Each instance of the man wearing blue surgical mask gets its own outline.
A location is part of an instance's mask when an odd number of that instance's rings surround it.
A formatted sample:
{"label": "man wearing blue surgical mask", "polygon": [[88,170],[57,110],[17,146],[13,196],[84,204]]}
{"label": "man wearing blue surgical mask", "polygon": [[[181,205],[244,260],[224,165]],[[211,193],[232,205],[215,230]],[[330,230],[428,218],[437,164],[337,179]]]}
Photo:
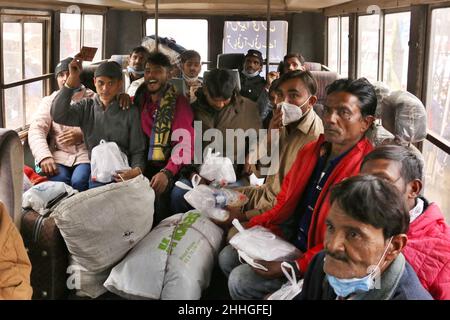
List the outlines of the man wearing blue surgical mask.
{"label": "man wearing blue surgical mask", "polygon": [[323,251],[317,254],[313,259],[304,278],[302,292],[295,298],[301,300],[427,300],[433,299],[430,295],[422,286],[413,269],[405,259],[401,252],[407,242],[407,233],[409,225],[409,215],[403,197],[395,187],[383,179],[369,175],[349,178],[334,187],[330,197],[331,208],[326,219],[326,232]]}
{"label": "man wearing blue surgical mask", "polygon": [[266,85],[266,80],[258,74],[262,71],[263,63],[263,59],[262,54],[259,50],[250,49],[245,56],[242,70],[240,74],[240,78],[241,86],[240,95],[249,99],[256,102],[263,91]]}

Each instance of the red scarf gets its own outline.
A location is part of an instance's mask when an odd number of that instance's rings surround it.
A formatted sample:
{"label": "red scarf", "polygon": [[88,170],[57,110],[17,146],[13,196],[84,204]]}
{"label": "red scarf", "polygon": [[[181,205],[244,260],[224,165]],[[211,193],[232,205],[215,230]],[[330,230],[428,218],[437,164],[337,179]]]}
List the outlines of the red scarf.
{"label": "red scarf", "polygon": [[[276,234],[283,236],[282,232],[279,225],[289,218],[295,211],[297,205],[300,200],[318,161],[321,148],[325,141],[323,133],[317,140],[306,145],[298,152],[296,159],[289,172],[285,177],[281,187],[281,190],[277,197],[276,205],[270,210],[258,216],[252,218],[247,225],[248,228],[256,225],[260,225],[269,229]],[[340,182],[346,178],[357,175],[360,170],[360,166],[364,157],[373,150],[373,146],[368,139],[364,137],[341,159],[328,178],[318,198],[314,208],[308,235],[308,248],[304,255],[297,260],[297,264],[302,272],[306,272],[307,267],[315,254],[323,249],[323,245],[325,233],[325,220],[330,207],[329,200],[329,192],[330,187]]]}

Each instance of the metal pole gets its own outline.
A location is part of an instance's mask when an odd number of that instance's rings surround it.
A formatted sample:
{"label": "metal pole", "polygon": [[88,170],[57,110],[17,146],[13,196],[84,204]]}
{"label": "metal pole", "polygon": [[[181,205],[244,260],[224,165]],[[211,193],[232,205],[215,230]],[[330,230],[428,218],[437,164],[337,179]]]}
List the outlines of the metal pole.
{"label": "metal pole", "polygon": [[159,7],[159,0],[156,0],[155,3],[155,44],[156,52],[160,51],[159,50],[159,42],[158,29],[158,25]]}
{"label": "metal pole", "polygon": [[271,16],[271,1],[269,0],[267,0],[267,19],[266,28],[267,26],[266,35],[266,79],[268,79],[269,68],[269,64],[270,58],[269,59],[270,51],[270,47],[269,49],[270,41],[270,36]]}

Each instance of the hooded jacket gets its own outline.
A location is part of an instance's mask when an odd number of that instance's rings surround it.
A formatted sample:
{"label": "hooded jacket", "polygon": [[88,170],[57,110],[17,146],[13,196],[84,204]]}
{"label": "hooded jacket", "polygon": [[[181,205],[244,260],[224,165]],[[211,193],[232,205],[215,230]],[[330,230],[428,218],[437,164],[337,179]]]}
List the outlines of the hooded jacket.
{"label": "hooded jacket", "polygon": [[410,224],[408,235],[408,241],[406,246],[403,250],[403,254],[416,272],[421,283],[430,293],[435,299],[444,300],[450,300],[450,228],[445,221],[442,212],[435,203],[430,203],[422,214]]}

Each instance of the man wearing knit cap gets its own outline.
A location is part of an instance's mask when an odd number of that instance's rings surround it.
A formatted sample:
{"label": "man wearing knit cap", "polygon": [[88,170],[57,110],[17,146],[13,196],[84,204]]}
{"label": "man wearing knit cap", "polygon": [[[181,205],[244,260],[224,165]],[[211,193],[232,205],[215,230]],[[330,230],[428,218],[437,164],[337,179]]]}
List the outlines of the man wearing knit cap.
{"label": "man wearing knit cap", "polygon": [[[142,130],[139,125],[140,119],[138,109],[132,105],[130,109],[121,109],[117,97],[122,88],[122,70],[118,63],[111,61],[105,62],[99,65],[94,74],[94,82],[97,93],[93,98],[80,101],[76,103],[69,103],[74,92],[80,85],[80,75],[82,68],[82,59],[76,55],[74,59],[69,65],[69,76],[64,86],[57,95],[52,105],[51,112],[55,122],[67,125],[80,126],[90,155],[92,150],[102,139],[111,142],[115,142],[123,153],[127,155],[131,169],[118,173],[115,177],[116,181],[131,179],[138,175],[143,171],[145,164],[145,142]],[[90,188],[102,185],[90,179],[89,184]]]}
{"label": "man wearing knit cap", "polygon": [[262,54],[259,50],[250,49],[245,56],[242,73],[240,73],[241,79],[241,89],[240,94],[245,97],[255,102],[256,102],[258,98],[264,89],[266,82],[264,78],[259,75],[262,70],[263,62]]}
{"label": "man wearing knit cap", "polygon": [[[58,92],[57,90],[49,96],[43,98],[31,122],[28,134],[28,140],[32,153],[37,165],[41,168],[43,174],[47,176],[50,181],[60,181],[65,183],[80,191],[84,191],[88,188],[88,184],[90,173],[90,166],[87,148],[83,142],[83,135],[80,127],[71,127],[58,124],[54,122],[50,114],[51,105]],[[73,59],[70,57],[59,62],[55,69],[55,76],[59,90],[63,87],[69,75],[69,64]],[[72,97],[72,101],[78,101],[84,98],[88,98],[93,97],[94,92],[81,85],[76,91]]]}

